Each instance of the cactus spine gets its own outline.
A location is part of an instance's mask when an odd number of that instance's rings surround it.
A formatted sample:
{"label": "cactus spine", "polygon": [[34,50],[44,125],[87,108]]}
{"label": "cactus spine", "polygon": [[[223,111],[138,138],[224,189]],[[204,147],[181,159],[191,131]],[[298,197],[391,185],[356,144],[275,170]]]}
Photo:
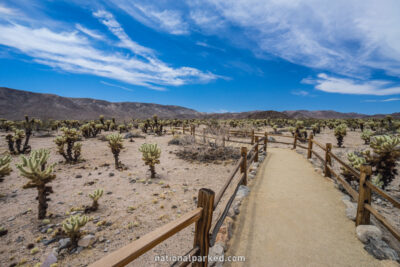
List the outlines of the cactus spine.
{"label": "cactus spine", "polygon": [[51,185],[50,187],[45,185],[50,182],[56,178],[56,176],[53,172],[54,164],[47,167],[46,166],[47,161],[49,157],[50,152],[45,149],[41,149],[32,151],[29,157],[21,156],[22,163],[16,165],[20,171],[21,175],[29,179],[29,182],[23,186],[24,189],[37,188],[38,192],[38,196],[37,198],[39,202],[38,209],[38,219],[44,219],[46,215],[46,211],[48,206],[47,201],[50,201],[50,199],[46,197],[53,192]]}
{"label": "cactus spine", "polygon": [[147,164],[150,168],[151,176],[151,178],[155,178],[156,173],[155,170],[155,165],[160,163],[160,160],[159,160],[161,152],[161,149],[157,147],[157,144],[148,144],[144,143],[140,148],[139,151],[142,152],[142,158],[145,163],[146,166]]}

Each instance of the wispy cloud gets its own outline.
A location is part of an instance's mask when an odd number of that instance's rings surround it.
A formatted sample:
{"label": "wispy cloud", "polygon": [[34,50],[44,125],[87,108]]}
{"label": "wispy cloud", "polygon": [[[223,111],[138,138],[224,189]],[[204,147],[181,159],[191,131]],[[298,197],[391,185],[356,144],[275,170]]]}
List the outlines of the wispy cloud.
{"label": "wispy cloud", "polygon": [[364,100],[361,102],[387,102],[400,101],[400,98],[390,98],[388,99],[376,99]]}
{"label": "wispy cloud", "polygon": [[309,92],[302,90],[297,90],[290,92],[294,95],[301,96],[309,96],[310,94]]}
{"label": "wispy cloud", "polygon": [[[0,24],[0,44],[13,48],[21,53],[30,56],[35,62],[68,72],[90,74],[125,82],[133,85],[137,85],[156,90],[165,90],[164,86],[178,86],[190,83],[200,83],[209,82],[220,77],[210,72],[204,72],[198,69],[189,67],[173,67],[157,58],[153,49],[141,45],[131,39],[111,13],[101,10],[94,13],[95,17],[108,28],[110,32],[118,38],[117,42],[110,40],[103,40],[93,32],[89,32],[85,27],[78,27],[80,32],[76,31],[75,25],[62,25],[66,29],[62,31],[49,28],[44,25],[37,27],[38,22],[33,26],[18,24],[18,22]],[[97,48],[106,42],[108,50]],[[87,35],[94,37],[87,39]]]}
{"label": "wispy cloud", "polygon": [[[367,77],[376,69],[385,71],[388,75],[400,77],[400,18],[399,14],[400,2],[396,0],[376,1],[372,0],[358,1],[348,1],[344,0],[330,1],[308,0],[309,1],[289,0],[279,1],[271,0],[196,0],[183,2],[170,0],[148,0],[144,8],[129,0],[112,0],[115,4],[139,21],[152,28],[163,29],[163,19],[157,19],[157,12],[164,12],[170,16],[164,16],[174,21],[172,28],[184,34],[189,32],[211,34],[226,39],[232,44],[247,48],[253,51],[255,55],[264,58],[278,57],[293,63],[354,78]],[[173,30],[164,27],[165,31],[175,34]]]}
{"label": "wispy cloud", "polygon": [[85,27],[80,24],[76,24],[76,28],[80,31],[89,36],[96,39],[104,39],[104,37],[100,34],[93,30],[91,30]]}
{"label": "wispy cloud", "polygon": [[16,15],[18,12],[14,9],[8,7],[4,5],[3,6],[0,2],[0,14],[3,15]]}
{"label": "wispy cloud", "polygon": [[181,10],[168,9],[167,7],[161,7],[162,3],[158,2],[154,4],[144,4],[137,1],[121,0],[113,0],[113,2],[123,10],[139,21],[145,25],[154,29],[167,32],[171,34],[178,35],[183,35],[189,33],[188,27],[188,23],[184,21]]}
{"label": "wispy cloud", "polygon": [[375,95],[379,96],[388,95],[400,94],[400,85],[396,85],[392,82],[381,80],[375,80],[367,81],[345,78],[333,77],[323,73],[320,73],[315,81],[315,89],[330,93],[350,94],[359,95]]}
{"label": "wispy cloud", "polygon": [[133,90],[129,88],[119,85],[103,81],[101,81],[99,82],[105,85],[118,88],[128,91],[132,92]]}

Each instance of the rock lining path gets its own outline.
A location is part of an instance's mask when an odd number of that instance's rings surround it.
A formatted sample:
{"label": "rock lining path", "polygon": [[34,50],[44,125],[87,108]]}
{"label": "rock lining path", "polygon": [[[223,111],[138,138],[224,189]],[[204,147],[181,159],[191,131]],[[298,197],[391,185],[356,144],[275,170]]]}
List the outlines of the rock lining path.
{"label": "rock lining path", "polygon": [[335,188],[332,182],[315,171],[311,164],[301,155],[291,150],[275,148],[269,148],[267,157],[260,167],[256,177],[250,186],[251,190],[250,196],[243,201],[240,214],[236,220],[232,238],[229,243],[229,248],[225,256],[236,255],[242,255],[246,257],[246,263],[228,263],[223,266],[365,266],[389,266],[387,262],[377,260],[365,251],[362,243],[356,238],[354,222],[348,219],[345,214],[345,206],[341,200],[343,195]]}

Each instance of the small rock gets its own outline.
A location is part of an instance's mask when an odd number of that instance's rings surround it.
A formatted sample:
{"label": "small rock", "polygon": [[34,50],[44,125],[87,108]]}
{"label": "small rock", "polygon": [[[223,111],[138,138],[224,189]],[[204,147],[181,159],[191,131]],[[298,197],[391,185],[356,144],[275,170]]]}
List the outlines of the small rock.
{"label": "small rock", "polygon": [[113,177],[115,174],[112,172],[110,172],[109,175],[109,177]]}
{"label": "small rock", "polygon": [[357,205],[354,203],[348,200],[342,200],[343,202],[346,206],[346,216],[351,220],[355,221],[356,217],[357,209]]}
{"label": "small rock", "polygon": [[108,248],[104,248],[103,252],[108,252]]}
{"label": "small rock", "polygon": [[170,208],[175,209],[178,207],[176,205],[171,205],[173,206]]}
{"label": "small rock", "polygon": [[63,249],[67,247],[71,244],[71,242],[70,238],[63,238],[65,239],[60,239],[59,242],[59,250]]}
{"label": "small rock", "polygon": [[81,247],[85,248],[91,245],[95,242],[95,237],[96,236],[88,234],[90,235],[87,235],[82,238],[78,241],[78,246]]}
{"label": "small rock", "polygon": [[358,239],[364,243],[364,244],[368,243],[369,239],[371,239],[372,238],[377,240],[382,239],[382,231],[377,227],[373,225],[360,225],[356,227],[356,232]]}
{"label": "small rock", "polygon": [[236,195],[236,198],[241,199],[239,198],[243,198],[249,195],[250,191],[249,187],[242,185],[240,185]]}
{"label": "small rock", "polygon": [[19,243],[23,241],[24,241],[24,237],[22,236],[18,236],[16,240],[14,241],[18,243]]}
{"label": "small rock", "polygon": [[42,240],[42,242],[45,246],[49,246],[48,245],[57,241],[57,238],[52,238],[54,239],[47,240],[43,239],[45,240]]}
{"label": "small rock", "polygon": [[42,263],[41,267],[49,267],[53,264],[57,262],[57,256],[58,256],[56,252],[51,252],[46,258],[46,260]]}
{"label": "small rock", "polygon": [[82,178],[82,175],[80,174],[78,174],[74,177],[77,178]]}
{"label": "small rock", "polygon": [[11,221],[15,220],[16,217],[13,216],[13,217],[8,218],[7,221]]}
{"label": "small rock", "polygon": [[400,260],[398,254],[391,248],[387,245],[387,243],[382,240],[378,240],[371,238],[368,243],[364,247],[364,249],[374,256],[376,258],[380,260],[384,260],[388,259],[389,260],[398,261]]}
{"label": "small rock", "polygon": [[105,194],[110,195],[113,193],[110,191],[109,191]]}

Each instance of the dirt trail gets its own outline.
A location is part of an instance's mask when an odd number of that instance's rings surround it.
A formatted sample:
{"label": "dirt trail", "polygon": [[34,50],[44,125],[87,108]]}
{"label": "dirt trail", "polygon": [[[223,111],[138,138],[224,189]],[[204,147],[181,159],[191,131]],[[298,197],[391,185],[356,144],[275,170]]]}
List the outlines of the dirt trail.
{"label": "dirt trail", "polygon": [[225,264],[230,266],[387,266],[387,262],[381,262],[375,259],[363,249],[363,245],[356,237],[354,223],[345,217],[345,207],[341,200],[342,194],[334,187],[332,183],[315,171],[310,163],[302,156],[290,150],[277,148],[268,150],[268,156],[260,168],[256,178],[251,186],[251,195],[242,203],[241,212],[235,224],[235,229],[226,255],[243,255],[247,258],[245,263],[239,263]]}

